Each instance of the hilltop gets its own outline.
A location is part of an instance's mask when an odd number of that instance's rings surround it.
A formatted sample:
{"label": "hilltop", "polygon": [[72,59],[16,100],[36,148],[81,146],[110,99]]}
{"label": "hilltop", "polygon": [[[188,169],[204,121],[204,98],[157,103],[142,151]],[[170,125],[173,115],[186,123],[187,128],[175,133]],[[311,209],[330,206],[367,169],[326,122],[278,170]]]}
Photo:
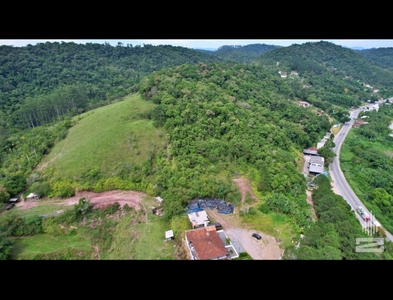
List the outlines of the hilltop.
{"label": "hilltop", "polygon": [[274,49],[280,48],[281,46],[262,44],[252,44],[243,46],[239,45],[224,45],[215,50],[195,49],[203,53],[210,54],[223,60],[228,61],[228,60],[240,63],[249,63],[261,54]]}
{"label": "hilltop", "polygon": [[[321,41],[322,42],[307,43],[300,45],[295,44],[290,46],[272,50],[264,53],[254,59],[252,63],[269,68],[275,71],[289,75],[296,74],[295,76],[288,76],[291,80],[292,91],[296,96],[312,103],[317,106],[326,110],[328,106],[333,104],[341,107],[348,108],[352,106],[357,106],[369,99],[376,100],[380,97],[390,97],[393,93],[393,89],[390,83],[393,79],[393,70],[377,65],[371,60],[357,51],[327,42]],[[305,90],[300,87],[307,87]]]}
{"label": "hilltop", "polygon": [[379,65],[390,68],[393,68],[393,48],[379,48],[365,49],[359,50],[359,53],[363,55],[372,61]]}

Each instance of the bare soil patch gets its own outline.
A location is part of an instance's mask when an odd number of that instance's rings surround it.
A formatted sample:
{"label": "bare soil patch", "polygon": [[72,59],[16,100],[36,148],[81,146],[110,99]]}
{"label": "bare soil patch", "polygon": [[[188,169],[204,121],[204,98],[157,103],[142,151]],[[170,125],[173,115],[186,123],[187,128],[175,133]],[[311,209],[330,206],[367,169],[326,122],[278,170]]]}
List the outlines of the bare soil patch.
{"label": "bare soil patch", "polygon": [[40,200],[36,201],[38,200],[27,200],[23,201],[23,200],[19,202],[14,205],[18,207],[19,207],[19,208],[24,210],[25,209],[29,209],[38,205]]}
{"label": "bare soil patch", "polygon": [[314,222],[317,218],[316,215],[316,211],[314,207],[314,203],[312,199],[312,192],[308,190],[306,190],[307,198],[306,198],[308,205],[309,203],[312,207],[312,219]]}
{"label": "bare soil patch", "polygon": [[251,183],[249,179],[242,177],[233,179],[233,180],[237,185],[242,195],[241,202],[243,206],[246,198],[247,192],[250,194],[253,199],[258,200],[252,189]]}
{"label": "bare soil patch", "polygon": [[94,208],[101,208],[113,203],[118,202],[122,208],[126,204],[131,207],[133,207],[138,210],[141,208],[140,203],[143,197],[148,196],[144,192],[132,191],[112,190],[99,193],[92,192],[86,191],[77,192],[75,196],[67,199],[63,201],[64,205],[72,205],[77,204],[80,198],[84,198],[90,201]]}
{"label": "bare soil patch", "polygon": [[[72,205],[77,204],[80,198],[84,198],[90,201],[94,208],[102,208],[107,206],[116,202],[122,207],[126,204],[131,207],[133,207],[137,210],[141,209],[140,203],[143,197],[148,196],[144,192],[132,191],[113,190],[99,193],[92,192],[88,191],[83,191],[77,192],[75,196],[66,199],[60,200],[62,204],[68,206]],[[16,204],[21,209],[28,209],[35,206],[39,205],[40,201],[45,201],[45,198],[40,200],[28,200],[22,201]]]}

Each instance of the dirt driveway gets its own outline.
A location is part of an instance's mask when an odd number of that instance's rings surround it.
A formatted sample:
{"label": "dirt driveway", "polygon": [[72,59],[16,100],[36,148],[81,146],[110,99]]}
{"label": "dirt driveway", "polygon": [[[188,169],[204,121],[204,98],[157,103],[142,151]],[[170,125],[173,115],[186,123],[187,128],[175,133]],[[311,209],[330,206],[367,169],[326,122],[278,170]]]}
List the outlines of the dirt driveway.
{"label": "dirt driveway", "polygon": [[[224,231],[230,239],[236,250],[246,252],[255,260],[279,260],[284,251],[279,246],[279,244],[274,237],[258,231],[242,228],[239,220],[239,216],[235,214],[227,215],[218,213],[216,210],[208,210],[207,211],[208,216],[221,224]],[[252,237],[252,233],[257,232],[262,238],[260,241]]]}

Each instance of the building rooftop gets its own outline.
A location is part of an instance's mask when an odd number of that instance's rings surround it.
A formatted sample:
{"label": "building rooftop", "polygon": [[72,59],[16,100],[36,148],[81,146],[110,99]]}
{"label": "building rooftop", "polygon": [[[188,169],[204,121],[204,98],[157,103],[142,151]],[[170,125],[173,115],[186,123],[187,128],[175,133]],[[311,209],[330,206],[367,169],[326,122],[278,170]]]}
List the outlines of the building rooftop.
{"label": "building rooftop", "polygon": [[193,212],[188,214],[189,219],[191,223],[192,223],[195,228],[195,226],[204,225],[205,223],[209,223],[210,221],[207,215],[206,211],[202,210],[203,211]]}
{"label": "building rooftop", "polygon": [[196,255],[199,260],[203,260],[216,259],[222,257],[228,256],[228,251],[222,241],[214,226],[207,227],[196,229],[186,231],[186,236],[188,243],[191,243]]}
{"label": "building rooftop", "polygon": [[320,156],[314,156],[310,157],[309,165],[310,164],[314,164],[312,163],[319,164],[323,165],[324,163],[324,158]]}
{"label": "building rooftop", "polygon": [[174,235],[173,230],[169,230],[165,232],[165,237],[166,239],[170,239],[170,238],[174,237]]}
{"label": "building rooftop", "polygon": [[323,165],[319,164],[312,163],[314,164],[310,164],[309,168],[309,172],[312,173],[320,174],[325,172],[324,167]]}

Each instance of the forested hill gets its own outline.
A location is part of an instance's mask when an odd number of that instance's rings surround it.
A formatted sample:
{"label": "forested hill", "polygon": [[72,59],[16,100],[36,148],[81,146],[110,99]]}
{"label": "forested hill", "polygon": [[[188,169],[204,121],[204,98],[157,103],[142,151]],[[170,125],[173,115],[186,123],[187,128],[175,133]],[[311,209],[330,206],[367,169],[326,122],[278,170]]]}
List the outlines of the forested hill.
{"label": "forested hill", "polygon": [[200,64],[196,66],[185,65],[157,72],[148,76],[141,84],[140,94],[146,99],[158,105],[151,113],[151,117],[157,127],[164,127],[168,132],[168,146],[167,153],[157,154],[156,161],[150,169],[157,170],[156,181],[152,183],[156,188],[155,192],[168,199],[164,203],[166,214],[171,215],[181,212],[189,200],[198,197],[216,197],[236,201],[237,197],[230,176],[239,170],[250,175],[262,193],[276,192],[285,194],[298,204],[299,222],[303,225],[309,221],[306,213],[304,197],[304,176],[297,169],[296,159],[303,148],[314,145],[331,128],[327,115],[319,116],[315,110],[305,109],[294,101],[288,101],[287,97],[288,85],[279,76],[262,67],[227,62],[225,63]]}
{"label": "forested hill", "polygon": [[217,50],[215,51],[197,50],[204,53],[208,53],[212,55],[227,61],[228,60],[241,63],[250,63],[254,59],[261,54],[274,49],[280,48],[281,46],[262,44],[252,44],[243,46],[239,45],[237,46],[227,45],[222,46]]}
{"label": "forested hill", "polygon": [[[380,97],[390,97],[393,93],[393,71],[376,64],[373,61],[356,51],[328,42],[321,41],[312,43],[296,44],[266,52],[262,54],[252,62],[261,65],[275,67],[281,71],[289,73],[296,71],[300,76],[304,78],[303,84],[307,84],[322,89],[315,94],[323,100],[323,90],[328,93],[330,84],[344,92],[344,88],[348,89],[345,96],[351,95],[351,89],[359,100],[367,100],[363,98],[368,96],[363,91],[364,85],[368,85],[379,90]],[[352,101],[348,100],[340,101],[342,105],[346,103],[347,107]]]}
{"label": "forested hill", "polygon": [[[47,42],[23,47],[0,46],[0,111],[10,124],[21,128],[38,126],[73,110],[73,115],[84,110],[121,97],[138,90],[137,85],[141,78],[149,73],[163,68],[187,63],[192,64],[200,62],[207,63],[220,60],[219,58],[191,49],[166,45],[155,46],[149,45],[140,46],[124,45],[112,46],[108,44],[81,44],[61,42],[51,43]],[[69,105],[64,104],[69,101]]]}
{"label": "forested hill", "polygon": [[393,48],[371,48],[373,49],[369,49],[359,50],[358,52],[366,57],[371,60],[385,67],[392,68],[393,68]]}

